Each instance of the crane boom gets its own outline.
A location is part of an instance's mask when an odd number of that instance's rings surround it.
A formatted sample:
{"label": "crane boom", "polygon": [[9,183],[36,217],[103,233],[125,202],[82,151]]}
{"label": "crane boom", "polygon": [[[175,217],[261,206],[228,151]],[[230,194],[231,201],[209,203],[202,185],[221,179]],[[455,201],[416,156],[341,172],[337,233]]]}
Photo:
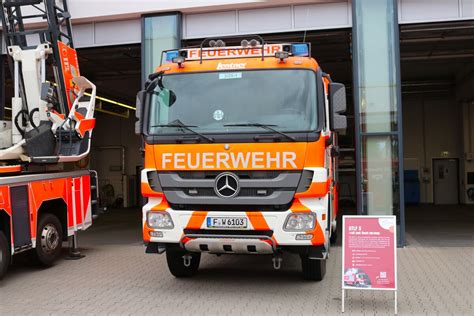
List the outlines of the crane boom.
{"label": "crane boom", "polygon": [[[0,150],[0,160],[23,160],[36,163],[54,163],[66,161],[76,161],[86,156],[89,152],[91,136],[95,121],[93,117],[95,104],[95,86],[85,78],[80,76],[78,62],[72,36],[71,15],[68,10],[67,1],[45,0],[2,0],[1,5],[1,14],[10,67],[14,83],[14,96],[12,100],[12,117],[11,128],[11,146]],[[91,97],[84,97],[85,90],[91,90]],[[10,136],[4,133],[3,138]]]}

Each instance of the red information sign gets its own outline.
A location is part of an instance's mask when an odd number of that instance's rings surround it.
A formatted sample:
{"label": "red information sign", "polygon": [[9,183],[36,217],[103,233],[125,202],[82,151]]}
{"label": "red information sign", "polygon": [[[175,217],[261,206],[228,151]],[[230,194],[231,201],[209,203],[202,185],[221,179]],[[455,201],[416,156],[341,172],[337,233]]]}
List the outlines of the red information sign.
{"label": "red information sign", "polygon": [[349,289],[366,290],[397,290],[396,239],[396,216],[343,216],[343,253],[342,260],[343,264],[342,268],[343,312],[344,310],[344,291]]}

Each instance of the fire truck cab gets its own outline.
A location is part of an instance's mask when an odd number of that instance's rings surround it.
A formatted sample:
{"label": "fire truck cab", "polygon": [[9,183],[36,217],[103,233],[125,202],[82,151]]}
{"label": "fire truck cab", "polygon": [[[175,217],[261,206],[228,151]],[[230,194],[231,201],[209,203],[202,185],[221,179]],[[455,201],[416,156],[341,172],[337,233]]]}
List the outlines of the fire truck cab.
{"label": "fire truck cab", "polygon": [[198,271],[201,254],[272,254],[274,268],[280,268],[284,251],[300,254],[304,279],[323,280],[331,240],[336,239],[337,193],[337,132],[346,128],[345,108],[345,86],[331,81],[311,55],[311,46],[307,43],[267,43],[259,36],[252,35],[242,41],[240,46],[226,46],[223,39],[205,39],[199,47],[171,50],[163,53],[162,62],[137,96],[137,133],[143,136],[145,147],[145,167],[141,174],[141,191],[147,202],[143,208],[143,238],[147,246],[146,253],[166,253],[169,270],[175,277],[190,277]]}

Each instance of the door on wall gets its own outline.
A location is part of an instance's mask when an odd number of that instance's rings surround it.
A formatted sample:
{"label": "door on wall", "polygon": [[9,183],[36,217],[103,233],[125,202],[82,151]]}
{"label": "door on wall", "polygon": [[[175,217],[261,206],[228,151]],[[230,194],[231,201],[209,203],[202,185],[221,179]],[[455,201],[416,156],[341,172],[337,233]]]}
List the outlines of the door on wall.
{"label": "door on wall", "polygon": [[459,188],[458,159],[433,159],[434,184],[434,204],[459,204],[459,194],[458,190]]}

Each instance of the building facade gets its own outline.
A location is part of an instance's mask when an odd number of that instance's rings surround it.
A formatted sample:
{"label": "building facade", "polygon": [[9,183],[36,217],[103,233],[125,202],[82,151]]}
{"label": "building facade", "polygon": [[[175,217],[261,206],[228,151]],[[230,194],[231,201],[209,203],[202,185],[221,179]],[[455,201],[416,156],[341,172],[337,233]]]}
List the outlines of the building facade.
{"label": "building facade", "polygon": [[[316,59],[320,53],[333,57],[340,53],[336,47],[343,47],[349,67],[342,76],[352,99],[350,142],[343,148],[353,161],[353,165],[348,163],[341,176],[350,179],[341,190],[346,190],[348,196],[354,196],[358,213],[363,214],[397,215],[401,246],[404,242],[405,198],[424,203],[435,203],[443,187],[437,187],[435,181],[446,180],[441,174],[450,168],[448,161],[441,161],[441,166],[436,159],[451,159],[457,161],[457,203],[470,203],[467,194],[474,169],[472,165],[473,131],[472,117],[474,113],[472,93],[473,74],[469,71],[461,80],[458,73],[449,75],[455,78],[455,84],[449,83],[449,97],[457,105],[455,118],[442,137],[457,125],[461,128],[428,156],[429,148],[436,147],[427,125],[436,124],[429,112],[439,110],[442,117],[444,106],[428,108],[425,104],[432,102],[427,86],[439,93],[442,83],[428,78],[418,78],[416,72],[410,73],[411,63],[422,62],[439,63],[439,67],[449,68],[448,62],[466,63],[468,68],[473,66],[468,61],[474,54],[474,47],[467,45],[462,53],[450,56],[437,50],[438,43],[473,40],[474,0],[373,0],[259,1],[241,0],[187,1],[105,0],[101,1],[69,0],[69,7],[72,14],[76,47],[85,49],[135,45],[141,46],[141,81],[160,63],[161,50],[180,47],[185,44],[198,43],[202,38],[249,34],[259,34],[273,39],[312,40]],[[407,91],[415,91],[413,98],[401,94],[404,87],[402,69],[407,69],[405,76],[416,79],[408,80]],[[412,50],[421,52],[423,41],[431,45],[431,55],[422,53],[410,55],[410,45],[418,45]],[[337,59],[328,58],[328,67],[340,73]],[[423,148],[420,152],[407,133],[418,136],[417,140]],[[336,34],[340,29],[342,35],[326,42],[323,36]],[[406,108],[402,104],[420,103],[420,97],[424,106]],[[423,132],[418,131],[417,116],[423,118]],[[407,56],[401,56],[401,45],[407,45]],[[346,45],[338,46],[337,42],[345,39]],[[452,34],[447,41],[442,32]],[[410,182],[413,172],[416,172],[415,182]],[[424,113],[414,113],[420,107]],[[453,148],[453,138],[458,143]],[[410,123],[404,128],[405,119]],[[409,34],[425,34],[418,37]],[[411,89],[415,83],[418,90]],[[452,116],[452,110],[445,115]]]}

